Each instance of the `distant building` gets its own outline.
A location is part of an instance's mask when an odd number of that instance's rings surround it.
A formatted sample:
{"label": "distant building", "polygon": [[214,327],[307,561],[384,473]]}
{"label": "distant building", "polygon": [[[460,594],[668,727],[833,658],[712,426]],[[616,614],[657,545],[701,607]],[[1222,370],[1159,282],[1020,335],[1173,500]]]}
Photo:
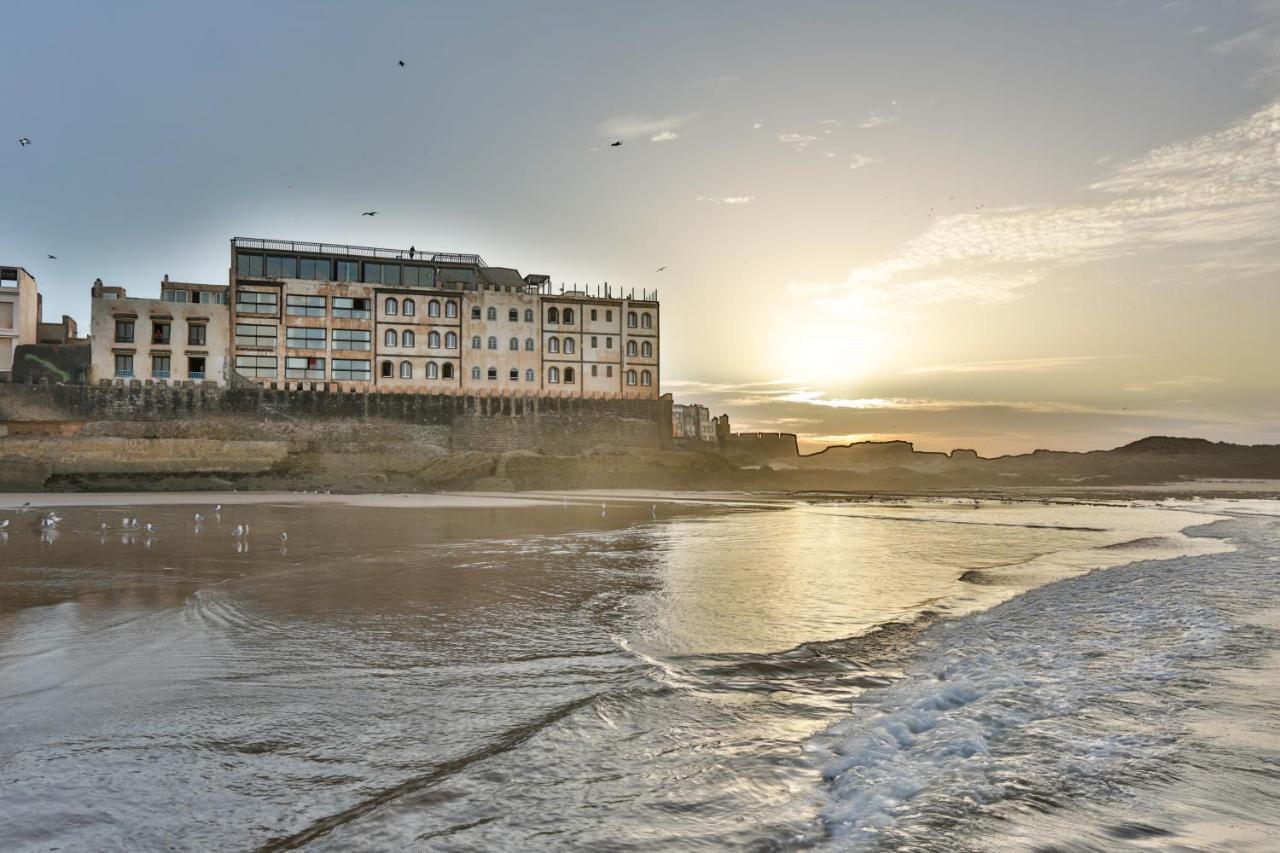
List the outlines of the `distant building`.
{"label": "distant building", "polygon": [[83,343],[83,339],[78,337],[78,326],[76,321],[68,315],[63,315],[60,322],[56,323],[42,322],[38,323],[38,336],[37,343],[49,345],[64,345],[76,343]]}
{"label": "distant building", "polygon": [[175,382],[191,381],[227,384],[228,331],[227,286],[170,282],[166,276],[161,285],[160,298],[129,298],[124,288],[104,285],[100,278],[94,283],[91,293],[91,331],[92,347],[90,380],[131,380]]}
{"label": "distant building", "polygon": [[7,380],[12,374],[15,354],[18,346],[38,343],[40,307],[36,280],[22,267],[0,266],[0,379]]}
{"label": "distant building", "polygon": [[716,425],[710,417],[709,410],[704,406],[696,404],[673,404],[672,411],[672,434],[674,438],[713,442],[717,440]]}
{"label": "distant building", "polygon": [[231,240],[231,370],[248,381],[285,387],[322,387],[359,391],[382,390],[418,393],[555,393],[574,396],[653,398],[659,397],[659,306],[653,293],[614,295],[611,290],[552,293],[547,275],[520,275],[516,269],[488,266],[479,256],[246,238]]}

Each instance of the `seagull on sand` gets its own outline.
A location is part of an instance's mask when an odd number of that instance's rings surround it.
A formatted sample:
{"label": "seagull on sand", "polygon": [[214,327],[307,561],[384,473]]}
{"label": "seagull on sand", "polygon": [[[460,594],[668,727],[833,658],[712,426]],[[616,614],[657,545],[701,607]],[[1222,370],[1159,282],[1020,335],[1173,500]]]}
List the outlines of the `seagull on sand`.
{"label": "seagull on sand", "polygon": [[8,528],[10,524],[10,519],[4,519],[0,521],[0,530],[4,530]]}
{"label": "seagull on sand", "polygon": [[217,504],[213,507],[213,511],[216,513],[220,513],[222,506],[221,504]]}
{"label": "seagull on sand", "polygon": [[195,513],[193,519],[198,525],[206,520],[206,516],[200,513]]}
{"label": "seagull on sand", "polygon": [[287,532],[283,531],[280,533],[279,540],[282,545],[286,545],[288,541],[288,536]]}
{"label": "seagull on sand", "polygon": [[146,523],[145,528],[146,532],[150,534],[157,532],[159,528],[155,525],[151,523]]}
{"label": "seagull on sand", "polygon": [[240,538],[246,535],[247,531],[246,527],[242,524],[238,524],[234,530],[233,535],[236,538]]}
{"label": "seagull on sand", "polygon": [[652,504],[650,509],[651,517],[656,518],[657,511],[656,504]]}

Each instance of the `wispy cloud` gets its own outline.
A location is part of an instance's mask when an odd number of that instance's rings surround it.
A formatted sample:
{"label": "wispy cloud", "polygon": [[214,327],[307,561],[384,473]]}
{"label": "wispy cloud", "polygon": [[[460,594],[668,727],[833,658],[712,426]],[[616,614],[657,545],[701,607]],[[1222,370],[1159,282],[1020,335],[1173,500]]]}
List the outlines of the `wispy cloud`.
{"label": "wispy cloud", "polygon": [[806,134],[794,133],[783,133],[778,135],[778,141],[794,148],[795,150],[802,151],[818,139],[818,137]]}
{"label": "wispy cloud", "polygon": [[968,362],[922,366],[908,369],[902,372],[909,375],[1030,372],[1043,372],[1077,368],[1094,367],[1103,362],[1132,357],[1133,356],[1093,356],[1068,356]]}
{"label": "wispy cloud", "polygon": [[851,157],[849,169],[859,169],[873,164],[882,162],[881,158],[877,158],[855,153]]}
{"label": "wispy cloud", "polygon": [[745,195],[743,196],[713,197],[697,196],[696,200],[700,202],[725,205],[740,205],[747,204],[753,201],[755,197],[752,195]]}
{"label": "wispy cloud", "polygon": [[605,119],[597,127],[598,134],[605,138],[620,138],[625,139],[638,137],[659,135],[665,132],[673,132],[693,118],[695,114],[652,116],[637,114],[630,114]]}
{"label": "wispy cloud", "polygon": [[859,125],[860,128],[867,129],[873,129],[893,124],[899,120],[900,116],[896,113],[884,113],[872,111]]}
{"label": "wispy cloud", "polygon": [[763,122],[755,122],[752,124],[752,128],[757,130],[763,128]]}
{"label": "wispy cloud", "polygon": [[[1280,269],[1280,228],[1280,104],[1273,104],[1222,130],[1164,147],[1112,168],[1109,174],[1084,188],[1086,200],[1073,205],[988,209],[943,217],[920,236],[908,242],[897,256],[852,270],[844,282],[801,285],[800,289],[828,299],[855,292],[900,302],[923,303],[959,300],[1005,302],[1055,268],[1175,248],[1198,247],[1225,263],[1246,258],[1256,272],[1260,259],[1268,259],[1272,269]],[[1262,254],[1241,251],[1249,244],[1268,247]]]}
{"label": "wispy cloud", "polygon": [[673,131],[666,130],[654,135],[650,139],[651,142],[664,142],[673,141],[679,138],[679,135]]}
{"label": "wispy cloud", "polygon": [[1142,383],[1136,383],[1123,386],[1123,391],[1135,393],[1158,393],[1163,392],[1180,393],[1222,383],[1224,379],[1213,377],[1193,375],[1171,379]]}

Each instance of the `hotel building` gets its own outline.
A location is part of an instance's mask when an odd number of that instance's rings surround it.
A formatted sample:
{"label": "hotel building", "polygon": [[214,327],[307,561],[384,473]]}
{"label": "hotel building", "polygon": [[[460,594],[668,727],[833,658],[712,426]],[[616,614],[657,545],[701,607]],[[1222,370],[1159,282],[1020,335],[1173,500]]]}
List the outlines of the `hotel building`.
{"label": "hotel building", "polygon": [[548,276],[522,275],[514,269],[488,266],[480,256],[247,238],[231,240],[230,294],[230,368],[242,378],[265,385],[339,390],[487,394],[559,393],[568,396],[656,398],[659,386],[659,308],[655,293],[616,295],[604,287],[596,296],[583,291],[553,293]]}
{"label": "hotel building", "polygon": [[22,267],[0,266],[0,378],[6,378],[12,373],[17,346],[37,343],[39,322],[39,297],[36,280]]}

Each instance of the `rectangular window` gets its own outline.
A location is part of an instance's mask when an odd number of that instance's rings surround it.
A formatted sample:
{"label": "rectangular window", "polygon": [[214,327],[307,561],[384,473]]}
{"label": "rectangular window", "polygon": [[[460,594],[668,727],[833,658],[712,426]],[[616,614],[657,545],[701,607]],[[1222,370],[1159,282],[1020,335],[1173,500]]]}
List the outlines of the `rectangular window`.
{"label": "rectangular window", "polygon": [[235,359],[235,369],[242,375],[249,378],[275,378],[277,374],[277,358],[273,356],[237,355]]}
{"label": "rectangular window", "polygon": [[133,378],[134,372],[134,355],[118,353],[114,355],[115,378]]}
{"label": "rectangular window", "polygon": [[134,320],[116,320],[115,325],[115,342],[120,343],[134,343],[135,337],[135,327]]}
{"label": "rectangular window", "polygon": [[323,380],[325,376],[325,359],[321,358],[295,357],[287,357],[285,367],[285,379],[294,379]]}
{"label": "rectangular window", "polygon": [[435,280],[435,272],[433,267],[421,267],[405,266],[403,269],[403,283],[408,286],[425,287],[433,287]]}
{"label": "rectangular window", "polygon": [[606,321],[611,323],[612,319],[612,311],[607,309],[606,314]]}
{"label": "rectangular window", "polygon": [[598,314],[597,309],[591,309],[591,320],[595,322],[598,318]]}
{"label": "rectangular window", "polygon": [[356,350],[367,351],[371,349],[371,332],[367,330],[355,330],[333,329],[332,334],[332,346],[334,350]]}
{"label": "rectangular window", "polygon": [[368,319],[370,315],[370,299],[364,298],[334,297],[332,301],[333,313],[334,318]]}
{"label": "rectangular window", "polygon": [[364,360],[334,359],[332,367],[332,378],[336,380],[357,381],[367,381],[371,379],[370,361]]}
{"label": "rectangular window", "polygon": [[186,303],[188,300],[188,292],[184,290],[162,290],[162,300],[173,303]]}
{"label": "rectangular window", "polygon": [[613,367],[610,365],[606,365],[606,377],[612,378],[613,374]]}
{"label": "rectangular window", "polygon": [[152,328],[151,343],[154,345],[168,346],[171,341],[171,324],[168,322],[157,322],[153,321]]}
{"label": "rectangular window", "polygon": [[598,365],[591,365],[591,374],[594,378],[598,376]]}
{"label": "rectangular window", "polygon": [[339,281],[351,282],[358,281],[359,273],[359,263],[355,261],[338,260],[334,262],[335,268],[335,276],[334,280]]}
{"label": "rectangular window", "polygon": [[278,306],[278,292],[261,292],[238,289],[236,293],[236,312],[244,314],[276,314]]}
{"label": "rectangular window", "polygon": [[300,278],[308,280],[330,280],[331,266],[331,262],[327,259],[303,258],[300,262]]}
{"label": "rectangular window", "polygon": [[286,342],[288,347],[310,349],[324,349],[326,340],[326,330],[322,328],[311,328],[289,327],[286,330]]}
{"label": "rectangular window", "polygon": [[265,265],[267,278],[297,278],[297,257],[267,256]]}
{"label": "rectangular window", "polygon": [[192,380],[204,380],[206,377],[206,361],[204,356],[188,356],[188,378]]}
{"label": "rectangular window", "polygon": [[188,346],[205,346],[207,339],[207,327],[203,324],[188,324]]}
{"label": "rectangular window", "polygon": [[237,257],[237,275],[240,277],[263,277],[264,271],[264,256],[260,255],[240,254]]}
{"label": "rectangular window", "polygon": [[326,313],[326,298],[322,296],[287,294],[286,299],[286,314],[293,316],[301,316],[324,317]]}
{"label": "rectangular window", "polygon": [[396,264],[365,263],[363,281],[369,283],[399,286],[400,282],[400,267]]}
{"label": "rectangular window", "polygon": [[606,337],[606,348],[611,350],[612,346],[612,338],[610,337]]}
{"label": "rectangular window", "polygon": [[11,302],[0,302],[0,328],[7,329],[15,329],[14,317],[15,303]]}
{"label": "rectangular window", "polygon": [[170,378],[171,370],[171,365],[170,356],[166,355],[152,355],[152,377],[158,379],[166,379]]}
{"label": "rectangular window", "polygon": [[591,336],[591,348],[598,348],[598,338],[595,336]]}
{"label": "rectangular window", "polygon": [[235,324],[235,346],[260,347],[267,347],[272,348],[276,347],[278,333],[277,326],[248,324]]}
{"label": "rectangular window", "polygon": [[209,304],[226,304],[226,296],[225,292],[217,291],[192,291],[190,300],[192,303]]}

